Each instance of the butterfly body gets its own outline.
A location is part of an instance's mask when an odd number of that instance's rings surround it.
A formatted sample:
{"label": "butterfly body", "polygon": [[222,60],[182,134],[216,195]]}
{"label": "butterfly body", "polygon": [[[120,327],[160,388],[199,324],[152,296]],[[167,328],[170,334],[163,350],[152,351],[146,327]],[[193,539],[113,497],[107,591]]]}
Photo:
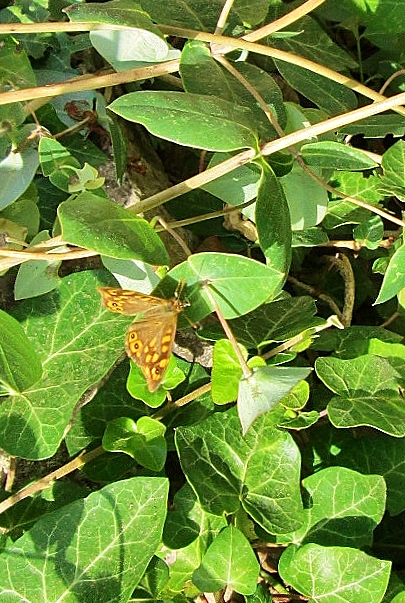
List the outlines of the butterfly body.
{"label": "butterfly body", "polygon": [[125,341],[125,348],[128,356],[140,367],[145,378],[150,392],[154,392],[159,386],[165,374],[170,358],[176,332],[178,314],[183,310],[184,304],[178,299],[164,299],[129,290],[105,287],[100,287],[99,289],[104,306],[111,311],[137,317],[128,329]]}

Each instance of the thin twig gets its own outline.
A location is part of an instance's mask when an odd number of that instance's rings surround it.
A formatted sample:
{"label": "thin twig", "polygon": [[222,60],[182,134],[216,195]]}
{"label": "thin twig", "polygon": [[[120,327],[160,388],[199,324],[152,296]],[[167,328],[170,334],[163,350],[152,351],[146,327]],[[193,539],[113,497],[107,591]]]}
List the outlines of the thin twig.
{"label": "thin twig", "polygon": [[231,343],[234,351],[237,357],[243,372],[244,377],[247,378],[251,377],[253,373],[251,369],[249,368],[232,331],[229,326],[222,313],[216,301],[209,288],[209,284],[202,284],[203,288],[206,294],[209,298],[212,304],[223,329],[227,337]]}
{"label": "thin twig", "polygon": [[80,467],[104,453],[104,449],[100,446],[90,452],[81,454],[70,462],[61,467],[42,478],[30,484],[0,503],[0,514],[3,513],[19,502],[26,498],[46,489],[50,486],[52,482],[65,476],[80,468]]}
{"label": "thin twig", "polygon": [[186,257],[190,257],[192,254],[191,250],[189,248],[184,240],[180,237],[178,233],[173,230],[170,225],[165,221],[163,217],[159,216],[157,221],[161,224],[162,228],[171,234],[171,235],[185,253]]}
{"label": "thin twig", "polygon": [[288,276],[287,281],[300,288],[306,292],[313,297],[321,300],[328,305],[341,321],[342,315],[341,311],[334,300],[329,296],[325,294],[320,293],[318,289],[312,286],[302,282],[292,276]]}
{"label": "thin twig", "polygon": [[176,409],[186,405],[211,390],[211,381],[186,395],[179,399],[161,408],[154,414],[153,413],[153,418],[157,420],[161,419]]}

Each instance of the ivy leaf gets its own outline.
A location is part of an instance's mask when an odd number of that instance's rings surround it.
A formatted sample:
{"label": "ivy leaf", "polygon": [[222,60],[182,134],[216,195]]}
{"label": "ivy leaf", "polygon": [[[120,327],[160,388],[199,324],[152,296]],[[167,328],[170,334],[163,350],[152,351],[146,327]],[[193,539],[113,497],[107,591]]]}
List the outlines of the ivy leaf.
{"label": "ivy leaf", "polygon": [[176,431],[175,439],[183,471],[195,491],[202,506],[207,512],[221,516],[225,514],[236,513],[241,507],[267,532],[274,534],[289,532],[293,524],[297,529],[302,523],[302,504],[299,486],[301,465],[299,451],[290,434],[282,432],[275,427],[276,417],[272,418],[272,413],[267,413],[257,419],[244,437],[235,409],[214,415],[190,427],[179,427]]}
{"label": "ivy leaf", "polygon": [[310,598],[313,603],[352,603],[356,601],[360,603],[380,603],[383,597],[389,581],[391,563],[383,560],[374,558],[357,549],[331,546],[325,547],[314,544],[309,544],[299,548],[291,546],[283,553],[279,565],[279,570],[283,579],[301,593]]}
{"label": "ivy leaf", "polygon": [[[81,500],[76,501],[38,520],[32,529],[15,543],[4,549],[0,561],[0,574],[2,578],[2,588],[13,594],[15,599],[27,600],[27,583],[31,593],[35,593],[36,600],[77,600],[78,592],[83,601],[96,600],[100,603],[115,601],[127,601],[159,545],[166,513],[168,482],[164,478],[136,477],[111,484]],[[53,557],[54,563],[49,563],[49,554]]]}
{"label": "ivy leaf", "polygon": [[260,567],[249,542],[245,536],[235,526],[227,526],[216,538],[207,551],[200,565],[193,574],[193,582],[203,592],[214,592],[224,589],[228,586],[240,594],[249,595],[255,591]]}
{"label": "ivy leaf", "polygon": [[[36,368],[30,387],[23,381],[24,387],[21,392],[13,392],[0,404],[0,446],[10,453],[24,458],[37,459],[51,456],[59,446],[75,405],[86,390],[104,376],[123,351],[124,333],[131,318],[114,314],[103,308],[96,288],[100,284],[100,273],[89,271],[70,275],[62,280],[59,288],[46,295],[25,300],[13,310],[14,317],[18,319],[30,343],[28,354],[34,345],[35,352],[42,363],[44,371],[42,379],[38,381]],[[32,367],[32,358],[26,367]]]}
{"label": "ivy leaf", "polygon": [[398,388],[403,387],[405,376],[403,369],[403,361],[400,357],[396,363],[394,357],[390,360],[368,354],[349,360],[342,360],[334,357],[317,359],[315,366],[317,374],[327,387],[337,394],[328,404],[328,414],[331,421],[336,427],[351,427],[363,425],[368,425],[396,437],[403,437],[405,433],[405,410],[403,401]]}

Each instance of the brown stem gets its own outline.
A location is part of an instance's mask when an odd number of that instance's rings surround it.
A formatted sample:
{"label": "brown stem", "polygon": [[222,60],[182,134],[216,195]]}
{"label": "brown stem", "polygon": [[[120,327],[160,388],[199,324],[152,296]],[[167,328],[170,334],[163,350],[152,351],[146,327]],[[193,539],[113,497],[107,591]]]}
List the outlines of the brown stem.
{"label": "brown stem", "polygon": [[96,458],[105,452],[101,446],[90,452],[81,454],[72,461],[61,467],[35,482],[30,484],[0,503],[0,514],[8,510],[14,505],[28,497],[33,495],[48,488],[54,480],[60,479],[78,469],[88,462]]}

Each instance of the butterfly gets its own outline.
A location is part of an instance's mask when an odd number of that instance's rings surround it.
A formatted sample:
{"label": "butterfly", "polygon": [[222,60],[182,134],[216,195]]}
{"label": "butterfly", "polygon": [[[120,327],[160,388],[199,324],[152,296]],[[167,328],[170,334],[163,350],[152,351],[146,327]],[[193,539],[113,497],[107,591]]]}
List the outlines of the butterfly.
{"label": "butterfly", "polygon": [[130,325],[125,338],[125,347],[127,354],[141,369],[146,380],[149,391],[153,392],[157,390],[165,374],[171,355],[176,332],[178,315],[185,307],[185,303],[177,299],[164,299],[125,289],[104,287],[97,288],[102,297],[103,305],[111,311],[127,315],[139,315],[134,322]]}

